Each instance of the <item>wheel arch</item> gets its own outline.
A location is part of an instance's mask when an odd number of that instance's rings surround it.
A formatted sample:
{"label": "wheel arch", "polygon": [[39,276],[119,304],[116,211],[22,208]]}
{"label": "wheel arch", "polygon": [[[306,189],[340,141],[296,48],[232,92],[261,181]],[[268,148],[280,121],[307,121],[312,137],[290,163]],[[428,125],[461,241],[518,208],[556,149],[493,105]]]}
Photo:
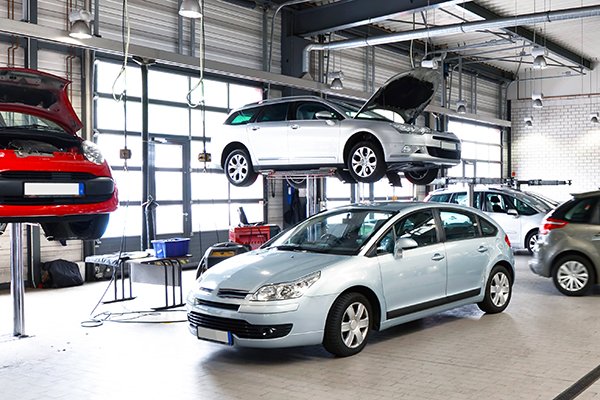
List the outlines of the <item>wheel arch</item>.
{"label": "wheel arch", "polygon": [[523,239],[523,243],[522,243],[525,249],[527,248],[527,244],[528,240],[527,239],[531,233],[535,232],[536,234],[539,233],[539,228],[537,227],[533,227],[535,228],[532,228],[525,234]]}
{"label": "wheel arch", "polygon": [[353,146],[362,141],[371,141],[377,145],[384,154],[384,162],[385,160],[385,151],[379,139],[373,134],[369,132],[365,131],[361,131],[354,134],[347,140],[344,146],[343,153],[343,163],[346,167],[350,153]]}
{"label": "wheel arch", "polygon": [[514,284],[515,276],[515,272],[513,267],[508,261],[502,260],[498,262],[493,266],[497,266],[499,265],[505,267],[508,272],[510,276],[511,282],[511,284]]}
{"label": "wheel arch", "polygon": [[[233,151],[238,149],[246,151],[250,157],[251,159],[252,157],[247,147],[243,144],[239,142],[231,142],[224,148],[221,155],[220,164],[224,169],[225,165],[225,162],[227,158],[228,155]],[[254,167],[254,162],[253,165]]]}
{"label": "wheel arch", "polygon": [[550,277],[554,278],[554,273],[558,260],[566,256],[579,256],[586,259],[594,269],[595,280],[595,284],[599,283],[599,275],[598,267],[591,258],[586,254],[582,252],[574,250],[568,250],[555,255],[552,260],[551,263]]}
{"label": "wheel arch", "polygon": [[373,290],[367,287],[358,285],[359,286],[353,286],[346,289],[337,296],[336,300],[343,295],[351,292],[360,294],[366,297],[369,302],[370,302],[373,314],[373,328],[376,332],[380,329],[381,315],[381,304],[378,297]]}

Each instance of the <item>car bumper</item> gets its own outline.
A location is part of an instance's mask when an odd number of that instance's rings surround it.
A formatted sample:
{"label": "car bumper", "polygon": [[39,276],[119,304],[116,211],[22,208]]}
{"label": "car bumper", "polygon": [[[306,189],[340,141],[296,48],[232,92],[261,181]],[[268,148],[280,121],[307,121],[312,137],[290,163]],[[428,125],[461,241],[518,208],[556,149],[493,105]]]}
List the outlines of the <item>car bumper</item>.
{"label": "car bumper", "polygon": [[407,135],[405,141],[399,142],[383,143],[384,151],[388,165],[404,165],[411,164],[416,167],[431,166],[451,166],[456,165],[460,162],[461,152],[461,143],[451,139],[441,136],[425,137],[414,135]]}
{"label": "car bumper", "polygon": [[533,258],[527,263],[532,272],[538,275],[545,277],[551,277],[551,263],[545,247],[538,242],[533,252]]}
{"label": "car bumper", "polygon": [[299,299],[293,300],[254,304],[245,300],[239,306],[239,310],[228,310],[215,303],[209,306],[195,304],[195,296],[189,295],[187,302],[189,329],[190,333],[200,339],[211,340],[204,336],[198,337],[198,326],[206,335],[207,330],[223,337],[229,334],[231,345],[243,347],[266,348],[277,348],[322,344],[325,323],[328,311],[336,296],[303,297]]}

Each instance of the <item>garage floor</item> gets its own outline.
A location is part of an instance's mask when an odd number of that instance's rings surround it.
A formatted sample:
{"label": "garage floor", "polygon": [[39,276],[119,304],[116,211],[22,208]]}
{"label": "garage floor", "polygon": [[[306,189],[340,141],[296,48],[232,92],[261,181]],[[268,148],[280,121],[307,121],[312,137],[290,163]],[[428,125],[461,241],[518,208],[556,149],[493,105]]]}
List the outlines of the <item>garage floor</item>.
{"label": "garage floor", "polygon": [[[140,311],[165,304],[161,286],[134,284],[135,300],[99,306],[95,313],[110,311],[113,319],[129,320],[121,323],[107,321],[99,327],[81,327],[107,287],[107,282],[87,283],[82,287],[48,290],[28,290],[25,297],[25,331],[30,337],[19,339],[12,338],[12,299],[7,291],[0,292],[0,398],[5,399],[156,399],[160,398],[197,399],[363,399],[554,399],[600,364],[600,319],[598,315],[600,285],[589,295],[582,298],[571,298],[558,294],[550,280],[535,276],[527,268],[528,254],[517,254],[517,275],[512,302],[503,314],[486,316],[475,306],[468,306],[374,334],[363,352],[352,358],[334,358],[319,346],[268,351],[232,348],[196,340],[187,330],[184,311],[164,312],[158,315],[132,314],[117,316],[113,313]],[[600,399],[600,382],[595,382],[576,399]],[[184,294],[194,279],[194,271],[184,271]],[[109,291],[106,298],[111,300],[113,292]]]}

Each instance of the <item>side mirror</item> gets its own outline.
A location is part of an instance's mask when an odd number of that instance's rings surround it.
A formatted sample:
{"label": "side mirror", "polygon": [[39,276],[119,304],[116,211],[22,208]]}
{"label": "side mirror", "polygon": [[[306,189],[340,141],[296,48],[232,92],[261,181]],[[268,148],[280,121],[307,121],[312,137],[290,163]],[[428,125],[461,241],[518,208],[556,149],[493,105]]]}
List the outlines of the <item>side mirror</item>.
{"label": "side mirror", "polygon": [[319,120],[330,120],[334,119],[334,118],[331,112],[323,110],[324,111],[319,111],[315,114],[315,118]]}
{"label": "side mirror", "polygon": [[407,250],[411,249],[416,248],[418,247],[418,243],[413,239],[409,238],[400,238],[396,241],[394,249],[394,258],[397,259],[401,259],[403,256],[403,250]]}
{"label": "side mirror", "polygon": [[507,212],[508,215],[513,215],[511,216],[517,217],[519,216],[518,211],[515,209],[508,209]]}

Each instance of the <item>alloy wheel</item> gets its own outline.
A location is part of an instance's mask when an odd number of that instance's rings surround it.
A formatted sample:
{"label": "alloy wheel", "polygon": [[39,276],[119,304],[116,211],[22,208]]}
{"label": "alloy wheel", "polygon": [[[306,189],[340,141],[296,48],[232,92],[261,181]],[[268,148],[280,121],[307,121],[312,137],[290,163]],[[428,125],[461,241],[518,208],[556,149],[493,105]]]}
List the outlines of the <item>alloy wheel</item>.
{"label": "alloy wheel", "polygon": [[372,148],[366,147],[359,147],[354,153],[352,157],[352,161],[351,166],[355,174],[362,178],[370,177],[376,169],[378,161],[375,153]]}
{"label": "alloy wheel", "polygon": [[369,314],[365,305],[359,302],[356,302],[349,305],[345,311],[342,319],[341,330],[342,339],[348,348],[355,348],[361,345],[367,336],[369,328]]}
{"label": "alloy wheel", "polygon": [[494,275],[490,287],[490,296],[491,300],[496,307],[502,307],[507,301],[509,297],[510,293],[510,282],[507,276],[503,272],[499,272]]}
{"label": "alloy wheel", "polygon": [[246,177],[248,173],[248,163],[246,159],[243,155],[239,154],[235,154],[230,158],[227,168],[227,172],[233,181],[238,182],[242,182]]}
{"label": "alloy wheel", "polygon": [[564,290],[571,292],[580,291],[588,282],[589,278],[589,274],[587,268],[581,263],[577,261],[567,261],[560,266],[557,271],[557,281]]}

